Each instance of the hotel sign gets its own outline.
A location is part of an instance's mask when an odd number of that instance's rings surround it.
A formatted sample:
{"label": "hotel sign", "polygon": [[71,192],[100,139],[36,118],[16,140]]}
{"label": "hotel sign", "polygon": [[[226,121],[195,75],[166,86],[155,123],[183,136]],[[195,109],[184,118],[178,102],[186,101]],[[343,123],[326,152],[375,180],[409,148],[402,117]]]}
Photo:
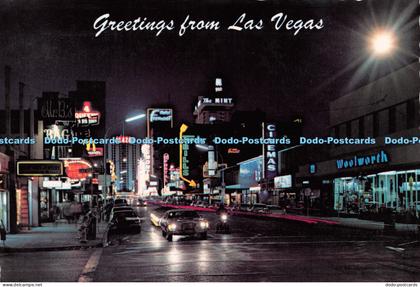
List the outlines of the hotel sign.
{"label": "hotel sign", "polygon": [[172,122],[172,109],[150,109],[149,116],[150,123],[151,122]]}
{"label": "hotel sign", "polygon": [[226,105],[224,104],[232,105],[233,103],[233,99],[231,98],[203,98],[202,100],[202,104],[209,104]]}
{"label": "hotel sign", "polygon": [[337,169],[344,169],[370,166],[378,164],[384,164],[389,163],[390,159],[389,155],[383,150],[382,150],[377,153],[368,155],[359,156],[355,156],[352,158],[344,159],[340,159],[336,160],[336,163]]}

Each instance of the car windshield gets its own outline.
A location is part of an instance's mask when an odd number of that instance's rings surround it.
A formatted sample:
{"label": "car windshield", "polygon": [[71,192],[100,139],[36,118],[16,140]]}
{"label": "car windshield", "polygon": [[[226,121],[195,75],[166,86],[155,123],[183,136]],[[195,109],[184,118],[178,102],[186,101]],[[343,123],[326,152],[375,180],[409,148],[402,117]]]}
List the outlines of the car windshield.
{"label": "car windshield", "polygon": [[137,217],[137,214],[133,211],[116,211],[115,214],[115,216],[133,217]]}
{"label": "car windshield", "polygon": [[197,212],[193,211],[173,211],[175,212],[171,212],[168,214],[168,218],[199,218],[199,216]]}
{"label": "car windshield", "polygon": [[120,204],[128,202],[124,199],[116,199],[115,202],[115,204]]}

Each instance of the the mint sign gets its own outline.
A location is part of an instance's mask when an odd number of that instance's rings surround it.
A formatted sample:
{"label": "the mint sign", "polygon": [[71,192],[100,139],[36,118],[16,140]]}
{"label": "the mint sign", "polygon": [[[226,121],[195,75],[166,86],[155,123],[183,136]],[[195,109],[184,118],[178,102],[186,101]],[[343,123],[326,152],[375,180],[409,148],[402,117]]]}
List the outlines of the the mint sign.
{"label": "the mint sign", "polygon": [[389,163],[390,159],[389,155],[384,151],[382,150],[378,152],[379,153],[369,155],[359,156],[354,156],[353,158],[345,159],[340,159],[336,160],[337,169],[343,169],[361,167],[369,166],[378,164],[382,164]]}

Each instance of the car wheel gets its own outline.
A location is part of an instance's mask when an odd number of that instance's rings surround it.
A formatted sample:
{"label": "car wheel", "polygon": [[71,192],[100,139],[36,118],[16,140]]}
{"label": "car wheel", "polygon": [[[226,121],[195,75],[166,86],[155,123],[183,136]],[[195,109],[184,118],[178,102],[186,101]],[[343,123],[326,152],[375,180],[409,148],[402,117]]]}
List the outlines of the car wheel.
{"label": "car wheel", "polygon": [[166,238],[168,242],[171,242],[173,239],[173,235],[171,234],[167,234]]}

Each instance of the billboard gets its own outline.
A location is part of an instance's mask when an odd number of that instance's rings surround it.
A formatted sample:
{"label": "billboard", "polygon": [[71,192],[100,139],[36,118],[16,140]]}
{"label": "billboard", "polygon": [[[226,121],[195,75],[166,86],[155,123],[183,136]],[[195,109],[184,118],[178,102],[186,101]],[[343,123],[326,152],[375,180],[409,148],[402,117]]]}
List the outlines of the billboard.
{"label": "billboard", "polygon": [[63,161],[39,160],[28,160],[26,161],[17,161],[16,165],[17,171],[18,176],[40,177],[47,176],[63,176]]}
{"label": "billboard", "polygon": [[285,175],[283,176],[278,176],[274,178],[274,187],[277,188],[291,188],[292,186],[292,176],[290,175]]}
{"label": "billboard", "polygon": [[258,157],[253,159],[246,161],[240,163],[238,184],[239,183],[241,187],[242,188],[249,188],[253,186],[257,186],[262,177],[262,157]]}

